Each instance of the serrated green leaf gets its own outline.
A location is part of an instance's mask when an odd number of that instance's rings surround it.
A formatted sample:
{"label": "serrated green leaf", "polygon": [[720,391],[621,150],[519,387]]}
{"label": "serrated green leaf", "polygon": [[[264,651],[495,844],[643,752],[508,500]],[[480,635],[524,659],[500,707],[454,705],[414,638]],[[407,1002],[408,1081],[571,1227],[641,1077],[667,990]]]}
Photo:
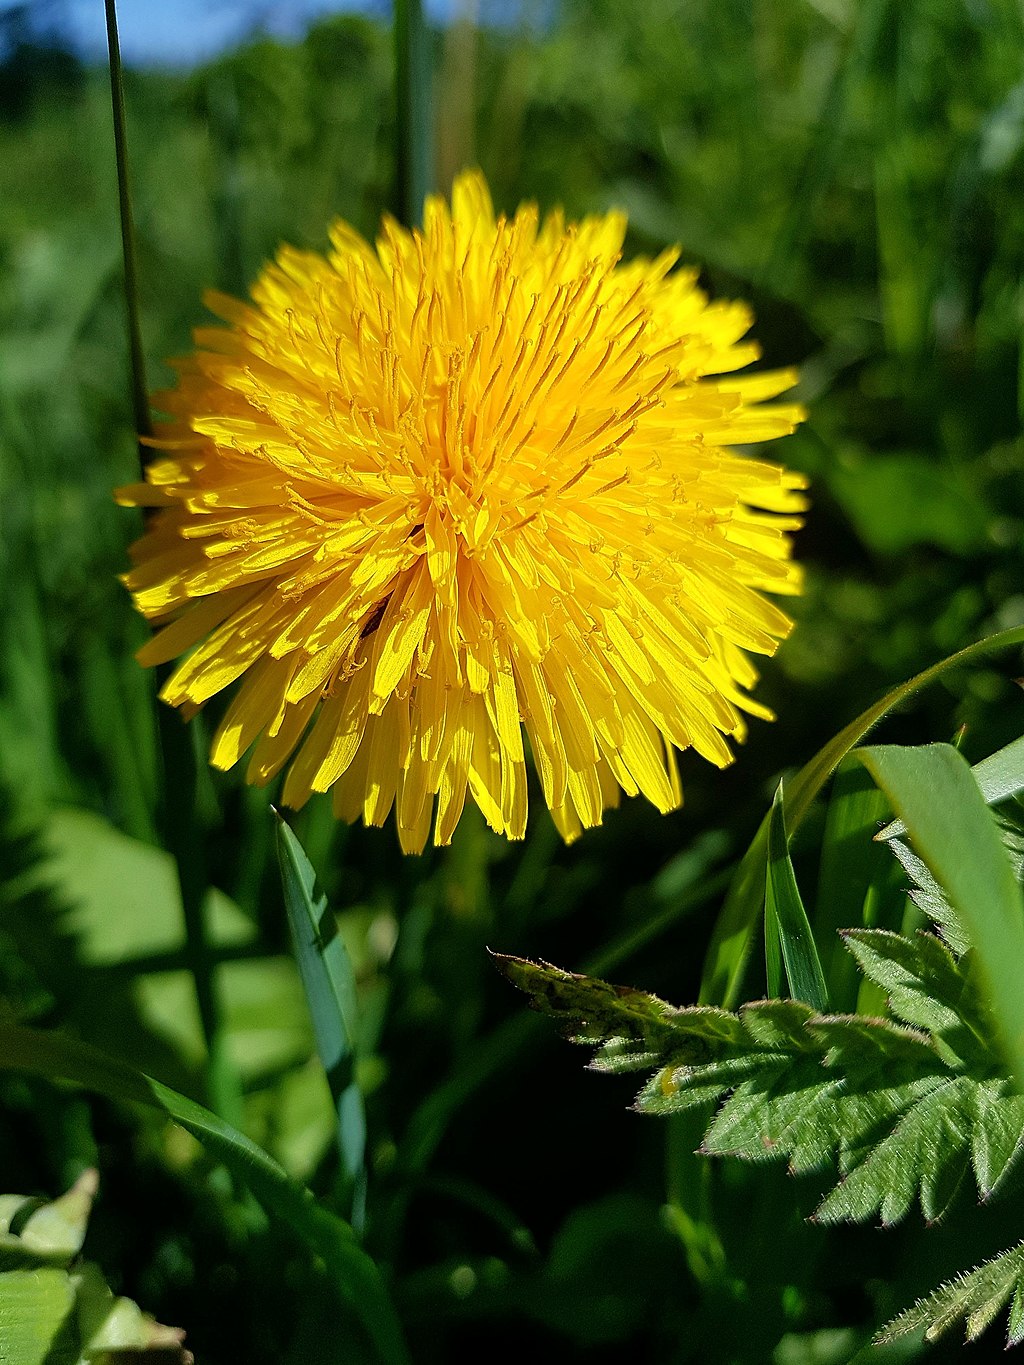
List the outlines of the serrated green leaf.
{"label": "serrated green leaf", "polygon": [[683,1065],[679,1067],[668,1065],[656,1072],[641,1090],[634,1104],[636,1111],[664,1116],[686,1112],[718,1104],[722,1096],[745,1082],[749,1077],[760,1073],[764,1066],[764,1058],[759,1054],[706,1064],[697,1071],[691,1071]]}
{"label": "serrated green leaf", "polygon": [[[657,997],[631,987],[617,986],[595,978],[573,974],[547,963],[494,953],[490,955],[505,978],[529,996],[532,1007],[558,1020],[574,1042],[614,1044],[616,1058],[637,1057],[636,1066],[648,1065],[647,1056],[657,1057],[668,1042],[675,1041],[682,1048],[684,1033],[691,1037],[695,1057],[702,1054],[701,1030],[696,1026],[700,1020],[712,1036],[717,1030],[729,1033],[734,1029],[733,1015],[711,1008],[689,1016],[687,1024],[675,1029],[670,1021],[680,1012]],[[624,1050],[623,1043],[634,1045]]]}
{"label": "serrated green leaf", "polygon": [[[944,937],[957,954],[962,954],[970,947],[969,938],[947,897],[924,862],[899,838],[888,839],[887,845],[896,856],[911,884],[910,896],[924,915],[939,927]],[[1024,882],[1024,830],[1012,812],[1002,811],[994,815],[1003,845],[1018,883]]]}
{"label": "serrated green leaf", "polygon": [[987,1329],[998,1315],[1003,1305],[997,1297],[990,1297],[987,1301],[969,1313],[966,1320],[966,1336],[968,1341],[974,1341]]}
{"label": "serrated green leaf", "polygon": [[822,1015],[802,1001],[780,999],[751,1003],[734,1015],[708,1006],[676,1009],[659,998],[521,959],[500,959],[501,969],[575,1040],[598,1046],[593,1064],[598,1070],[651,1070],[634,1106],[640,1111],[664,1115],[712,1109],[702,1151],[751,1161],[784,1160],[798,1173],[838,1164],[842,1182],[818,1208],[821,1221],[860,1220],[879,1215],[884,1223],[899,1221],[917,1200],[927,1220],[940,1218],[972,1165],[983,1197],[1003,1175],[1016,1152],[1024,1119],[1024,1099],[1009,1092],[968,965],[957,961],[944,943],[927,933],[910,938],[879,930],[857,930],[846,937],[859,962],[887,992],[901,1021],[861,1016]]}
{"label": "serrated green leaf", "polygon": [[1024,1329],[1024,1315],[1021,1310],[1022,1290],[1024,1286],[1024,1242],[945,1284],[888,1323],[876,1336],[875,1341],[881,1345],[924,1328],[927,1340],[934,1340],[958,1321],[965,1321],[967,1341],[973,1340],[991,1323],[1002,1308],[1013,1298],[1007,1344],[1018,1344]]}
{"label": "serrated green leaf", "polygon": [[[705,1138],[704,1151],[756,1161],[785,1157],[793,1171],[802,1172],[821,1168],[837,1156],[841,1170],[847,1170],[866,1154],[883,1124],[891,1122],[939,1082],[937,1059],[925,1039],[880,1021],[820,1017],[801,1004],[804,1013],[800,1035],[787,1044],[780,1032],[765,1040],[776,1049],[762,1054],[756,1072],[722,1105]],[[747,1006],[740,1014],[747,1032],[754,1038],[763,1031],[763,1018],[776,1002]],[[884,1073],[879,1070],[880,1059],[888,1065]]]}
{"label": "serrated green leaf", "polygon": [[963,954],[970,946],[968,936],[953,908],[925,863],[901,839],[892,839],[888,844],[911,883],[910,897],[926,917],[940,929],[945,939],[956,953]]}
{"label": "serrated green leaf", "polygon": [[991,1058],[992,1025],[977,994],[977,988],[964,959],[963,966],[937,937],[923,932],[911,939],[885,930],[849,930],[843,937],[866,977],[883,989],[893,1013],[907,1024],[929,1031],[956,1056],[964,1060],[977,1059],[983,1068]]}
{"label": "serrated green leaf", "polygon": [[1005,1081],[994,1080],[979,1085],[976,1094],[976,1116],[972,1139],[972,1160],[980,1195],[987,1199],[1005,1178],[1018,1156],[1024,1143],[1024,1096],[1009,1091]]}
{"label": "serrated green leaf", "polygon": [[[783,788],[781,782],[773,799],[768,828],[768,857],[766,873],[766,913],[777,927],[778,940],[791,995],[796,999],[805,1001],[820,1013],[828,1010],[828,994],[814,938],[799,891],[789,853],[786,829]],[[771,942],[774,937],[766,932],[766,942]]]}
{"label": "serrated green leaf", "polygon": [[861,751],[861,758],[905,822],[917,850],[947,895],[970,938],[997,1034],[1018,1085],[1024,1084],[1024,994],[1020,991],[1019,964],[1024,961],[1024,896],[1002,844],[999,832],[964,758],[950,745],[930,745],[917,748],[882,746]]}
{"label": "serrated green leaf", "polygon": [[704,1139],[701,1150],[710,1155],[732,1155],[754,1162],[774,1160],[779,1150],[789,1154],[791,1170],[810,1171],[830,1162],[834,1145],[829,1128],[821,1126],[822,1108],[828,1105],[832,1090],[841,1082],[835,1078],[822,1085],[820,1057],[796,1059],[781,1055],[773,1065],[764,1058],[755,1075],[738,1086],[721,1106]]}
{"label": "serrated green leaf", "polygon": [[1024,1282],[1019,1277],[1010,1307],[1007,1328],[1007,1346],[1019,1345],[1024,1338]]}
{"label": "serrated green leaf", "polygon": [[768,1052],[781,1051],[797,1053],[816,1051],[813,1037],[808,1036],[807,1025],[817,1016],[813,1007],[799,1000],[767,1000],[745,1006],[740,1016],[745,1034],[758,1046]]}
{"label": "serrated green leaf", "polygon": [[919,1196],[924,1216],[931,1221],[940,1216],[967,1169],[973,1087],[968,1077],[951,1077],[911,1104],[893,1128],[820,1204],[814,1217],[820,1222],[865,1221],[878,1213],[886,1226],[902,1220]]}

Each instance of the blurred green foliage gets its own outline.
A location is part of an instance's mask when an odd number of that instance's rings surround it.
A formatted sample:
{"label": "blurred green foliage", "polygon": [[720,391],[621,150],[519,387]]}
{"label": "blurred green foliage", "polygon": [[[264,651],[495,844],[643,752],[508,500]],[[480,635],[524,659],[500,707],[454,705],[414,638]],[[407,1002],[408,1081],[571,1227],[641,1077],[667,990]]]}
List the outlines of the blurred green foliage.
{"label": "blurred green foliage", "polygon": [[[767,365],[799,363],[811,420],[776,453],[811,476],[813,507],[797,547],[808,573],[796,633],[766,670],[760,694],[778,713],[725,774],[684,758],[685,809],[664,819],[633,801],[568,850],[538,810],[523,848],[499,845],[468,817],[450,854],[402,860],[392,830],[337,829],[323,801],[293,822],[334,906],[359,988],[357,1071],[368,1115],[367,1248],[391,1274],[417,1362],[488,1356],[496,1339],[540,1360],[790,1364],[853,1360],[883,1319],[990,1247],[1000,1213],[922,1238],[914,1225],[885,1236],[805,1227],[807,1177],[697,1166],[687,1136],[625,1112],[631,1091],[593,1083],[523,1010],[488,964],[485,944],[627,979],[680,1000],[693,999],[726,861],[744,848],[780,777],[889,686],[985,633],[1024,622],[1024,442],[1021,437],[1024,240],[1024,19],[1016,0],[646,0],[563,0],[551,22],[433,33],[438,164],[444,180],[465,160],[481,164],[503,209],[529,197],[574,216],[620,204],[630,212],[632,252],[680,241],[714,294],[751,299]],[[134,477],[107,74],[25,46],[9,54],[0,86],[0,766],[0,979],[9,1007],[32,1022],[63,1026],[198,1096],[204,1060],[168,856],[155,848],[160,780],[150,679],[131,659],[146,633],[116,580],[139,522],[111,504],[110,488]],[[161,359],[187,349],[205,286],[241,291],[281,240],[320,248],[335,214],[372,235],[382,210],[396,202],[390,33],[376,21],[347,15],[321,23],[296,47],[263,39],[192,73],[128,72],[127,93],[144,335],[154,389],[171,379]],[[360,1359],[317,1270],[178,1129],[34,1082],[0,1083],[3,1186],[52,1193],[98,1162],[104,1185],[85,1248],[114,1286],[187,1331],[203,1363]],[[328,1200],[341,1190],[330,1102],[289,948],[265,793],[202,769],[198,814],[215,889],[211,915],[228,1050],[242,1078],[246,1129]],[[1021,733],[1020,693],[995,665],[955,676],[887,725],[887,739],[945,738],[961,725],[972,761]],[[907,1360],[920,1349],[912,1340],[870,1358]]]}

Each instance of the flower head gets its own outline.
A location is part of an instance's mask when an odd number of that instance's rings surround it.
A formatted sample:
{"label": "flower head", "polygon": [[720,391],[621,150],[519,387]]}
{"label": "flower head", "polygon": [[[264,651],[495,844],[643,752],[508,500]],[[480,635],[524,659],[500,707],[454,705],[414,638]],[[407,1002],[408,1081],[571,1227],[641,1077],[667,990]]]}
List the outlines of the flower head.
{"label": "flower head", "polygon": [[510,219],[495,217],[483,177],[469,172],[455,182],[451,205],[428,199],[421,233],[384,221],[375,249],[344,223],[334,224],[328,256],[283,247],[257,280],[249,304],[211,293],[206,305],[229,326],[196,331],[197,353],[180,363],[178,387],[155,398],[171,419],[159,426],[145,482],[120,491],[122,502],[155,508],[125,579],[141,612],[161,627],[138,655],[148,665],[189,653],[164,686],[163,699],[189,713],[240,679],[212,744],[212,763],[227,769],[252,747],[247,778],[265,784],[289,763],[282,800],[293,807],[330,788],[338,817],[382,824],[394,804],[403,849],[450,841],[468,792],[496,831],[522,838],[527,818],[527,743],[554,820],[567,840],[597,822],[622,791],[643,794],[664,812],[682,800],[675,751],[691,747],[718,766],[731,761],[727,737],[743,738],[743,713],[769,714],[746,695],[757,676],[747,652],[772,654],[791,621],[761,594],[798,591],[787,535],[799,522],[801,477],[729,449],[787,434],[801,417],[797,406],[763,404],[793,384],[792,371],[734,375],[757,357],[744,304],[707,302],[690,269],[670,272],[678,252],[621,263],[625,216],[615,212],[570,224],[526,204]]}

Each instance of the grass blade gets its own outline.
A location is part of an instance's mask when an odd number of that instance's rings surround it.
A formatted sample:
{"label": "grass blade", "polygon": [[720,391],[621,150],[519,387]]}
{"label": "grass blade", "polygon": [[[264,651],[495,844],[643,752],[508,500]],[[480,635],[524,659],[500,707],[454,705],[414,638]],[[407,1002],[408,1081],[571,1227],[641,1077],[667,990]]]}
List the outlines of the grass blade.
{"label": "grass blade", "polygon": [[[1024,791],[1024,735],[972,766],[971,770],[986,804],[995,805]],[[901,820],[895,820],[878,833],[876,839],[883,841],[906,833],[906,827]]]}
{"label": "grass blade", "polygon": [[[699,1001],[735,1008],[756,922],[764,903],[769,815],[765,816],[738,868],[715,927],[705,962]],[[1017,627],[992,635],[944,659],[892,690],[832,738],[800,771],[788,785],[788,823],[790,838],[800,825],[812,803],[840,762],[889,711],[950,670],[994,652],[1024,644],[1024,627]]]}
{"label": "grass blade", "polygon": [[838,931],[854,926],[900,928],[905,900],[894,858],[873,837],[890,810],[885,799],[862,764],[851,755],[839,766],[831,789],[822,844],[817,896],[812,925],[821,954],[833,1011],[852,1012],[856,1007],[859,989],[863,986],[853,955],[844,947]]}
{"label": "grass blade", "polygon": [[766,944],[770,938],[768,927],[769,917],[774,923],[791,997],[813,1006],[820,1014],[828,1011],[828,993],[815,941],[799,891],[789,851],[785,820],[783,789],[781,782],[775,794],[769,819],[768,836],[768,859],[766,873]]}
{"label": "grass blade", "polygon": [[893,690],[863,713],[822,748],[816,756],[800,771],[789,785],[788,807],[791,833],[798,827],[826,781],[844,757],[894,708],[951,670],[982,658],[989,654],[1024,644],[1024,627],[1014,627],[983,639],[938,662]]}
{"label": "grass blade", "polygon": [[0,1069],[26,1071],[48,1079],[68,1081],[117,1100],[141,1104],[162,1111],[194,1135],[246,1185],[267,1211],[281,1218],[323,1260],[334,1284],[355,1312],[376,1347],[379,1357],[391,1365],[407,1365],[408,1357],[397,1316],[376,1264],[359,1246],[350,1225],[318,1204],[309,1190],[292,1180],[278,1163],[242,1133],[211,1112],[168,1087],[95,1048],[55,1032],[36,1030],[5,1021],[0,1026]]}
{"label": "grass blade", "polygon": [[904,823],[917,851],[945,892],[970,938],[1004,1052],[1019,1087],[1024,1089],[1024,995],[1019,986],[1024,963],[1024,898],[992,817],[966,760],[950,745],[938,744],[914,748],[878,746],[863,750],[859,756]]}
{"label": "grass blade", "polygon": [[774,900],[766,897],[764,912],[765,966],[766,972],[766,994],[768,998],[781,998],[783,994],[783,963],[778,916],[775,909]]}
{"label": "grass blade", "polygon": [[353,1222],[358,1228],[362,1225],[365,1203],[365,1164],[366,1126],[362,1095],[354,1075],[357,1030],[356,991],[352,965],[325,896],[316,892],[314,871],[298,839],[284,820],[277,816],[277,843],[283,892],[299,970],[311,1016],[318,1052],[330,1087],[337,1118],[337,1138],[343,1169],[352,1194]]}

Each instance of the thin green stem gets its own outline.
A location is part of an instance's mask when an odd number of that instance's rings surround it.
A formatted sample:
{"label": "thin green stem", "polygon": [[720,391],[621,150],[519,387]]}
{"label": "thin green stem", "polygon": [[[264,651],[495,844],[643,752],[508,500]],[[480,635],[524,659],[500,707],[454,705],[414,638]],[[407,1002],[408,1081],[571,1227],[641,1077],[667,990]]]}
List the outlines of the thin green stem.
{"label": "thin green stem", "polygon": [[396,130],[397,207],[401,220],[412,227],[420,222],[424,199],[432,187],[432,129],[430,113],[430,68],[428,38],[422,10],[422,0],[395,0],[394,22],[396,100]]}
{"label": "thin green stem", "polygon": [[[105,0],[113,124],[117,177],[130,365],[130,384],[135,430],[140,438],[151,435],[151,424],[138,304],[135,234],[131,202],[122,72],[115,0]],[[140,444],[140,459],[145,466],[148,455],[147,448]]]}
{"label": "thin green stem", "polygon": [[[194,731],[188,734],[168,707],[157,704],[157,721],[163,776],[163,796],[159,822],[165,844],[174,858],[180,887],[185,929],[185,956],[193,977],[202,1028],[208,1052],[207,1086],[212,1107],[225,1119],[237,1119],[240,1107],[240,1087],[227,1058],[215,976],[215,965],[206,921],[205,896],[207,885],[203,831],[196,815],[198,762],[194,747]],[[130,364],[130,391],[141,466],[145,469],[148,449],[142,441],[152,432],[139,315],[134,225],[132,213],[122,73],[115,0],[105,0],[105,5]]]}

